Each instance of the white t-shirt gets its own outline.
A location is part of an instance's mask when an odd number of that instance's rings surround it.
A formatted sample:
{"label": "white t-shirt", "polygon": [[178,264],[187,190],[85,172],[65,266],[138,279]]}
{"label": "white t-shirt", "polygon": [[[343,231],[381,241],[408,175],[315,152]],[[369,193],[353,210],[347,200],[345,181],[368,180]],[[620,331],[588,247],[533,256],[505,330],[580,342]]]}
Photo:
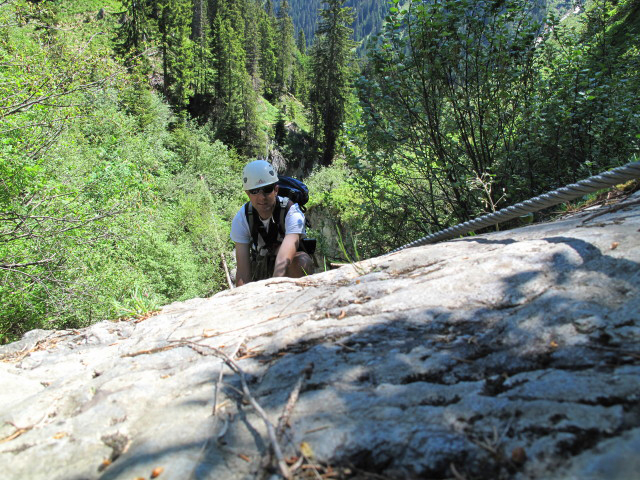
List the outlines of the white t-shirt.
{"label": "white t-shirt", "polygon": [[[252,243],[251,234],[244,210],[244,204],[232,220],[231,231],[230,237],[234,243],[248,244]],[[285,218],[285,235],[290,233],[297,234],[305,234],[305,217],[298,205],[294,203],[289,210]],[[267,230],[269,226],[269,220],[261,220],[257,214],[255,218],[263,221]],[[262,238],[258,235],[259,246],[261,248]],[[281,202],[283,198],[278,196],[276,199],[277,202]]]}

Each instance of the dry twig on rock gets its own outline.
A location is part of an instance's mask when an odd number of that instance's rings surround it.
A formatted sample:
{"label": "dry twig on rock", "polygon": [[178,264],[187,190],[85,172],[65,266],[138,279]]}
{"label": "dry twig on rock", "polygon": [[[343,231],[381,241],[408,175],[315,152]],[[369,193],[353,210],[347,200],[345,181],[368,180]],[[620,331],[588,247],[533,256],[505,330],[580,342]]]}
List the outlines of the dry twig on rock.
{"label": "dry twig on rock", "polygon": [[284,457],[282,450],[276,437],[276,432],[274,427],[263,408],[257,402],[249,390],[244,371],[239,367],[235,361],[222,351],[214,347],[193,342],[186,341],[179,343],[191,348],[198,353],[205,356],[211,354],[220,358],[238,375],[241,381],[243,395],[262,419],[265,425],[273,453],[276,459],[278,469],[283,477],[288,480],[292,478],[292,476]]}
{"label": "dry twig on rock", "polygon": [[[217,381],[214,387],[213,410],[211,415],[216,416],[217,412],[217,398],[219,386],[222,382],[223,375],[224,371],[224,361],[221,367]],[[229,358],[233,359],[237,354],[237,353],[244,342],[246,337],[243,336],[232,353]]]}
{"label": "dry twig on rock", "polygon": [[597,212],[582,220],[581,224],[583,225],[587,222],[593,219],[606,214],[613,213],[624,208],[635,205],[640,204],[640,199],[636,199],[638,200],[634,200],[627,202],[622,202],[612,205],[601,211]]}
{"label": "dry twig on rock", "polygon": [[280,442],[289,421],[294,407],[298,399],[304,380],[308,380],[313,372],[314,364],[310,363],[302,372],[289,396],[288,400],[283,410],[283,412],[279,420],[276,432],[276,437]]}

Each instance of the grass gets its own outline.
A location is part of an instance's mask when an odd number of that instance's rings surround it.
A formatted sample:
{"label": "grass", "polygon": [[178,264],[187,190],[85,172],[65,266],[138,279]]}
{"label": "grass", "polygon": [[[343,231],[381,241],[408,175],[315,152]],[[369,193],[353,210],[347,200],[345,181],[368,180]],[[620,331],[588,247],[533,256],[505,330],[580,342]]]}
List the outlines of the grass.
{"label": "grass", "polygon": [[113,13],[118,12],[122,12],[124,9],[122,2],[115,0],[68,0],[61,3],[59,9],[69,15],[83,14],[90,12],[97,14],[100,9],[104,8],[106,12]]}
{"label": "grass", "polygon": [[145,292],[141,293],[137,287],[136,287],[132,293],[130,298],[128,298],[122,303],[115,300],[113,301],[113,305],[116,311],[116,318],[138,318],[148,316],[159,309],[160,305],[154,297]]}
{"label": "grass", "polygon": [[[66,37],[68,43],[80,46],[85,45],[90,38],[91,47],[106,51],[111,49],[115,33],[119,27],[120,15],[124,8],[121,2],[112,0],[74,0],[60,3],[57,9],[60,28],[59,33]],[[98,19],[98,13],[104,8],[104,15],[103,19]]]}

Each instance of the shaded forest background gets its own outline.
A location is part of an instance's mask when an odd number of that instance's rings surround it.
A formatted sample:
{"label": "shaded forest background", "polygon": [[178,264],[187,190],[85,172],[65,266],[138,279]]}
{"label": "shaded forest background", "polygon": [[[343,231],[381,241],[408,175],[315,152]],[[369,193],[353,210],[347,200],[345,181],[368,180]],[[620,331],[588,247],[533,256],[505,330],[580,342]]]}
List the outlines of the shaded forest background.
{"label": "shaded forest background", "polygon": [[0,342],[11,341],[32,328],[77,328],[100,320],[145,314],[168,302],[210,295],[227,287],[223,263],[233,264],[229,221],[245,200],[238,177],[248,158],[267,158],[283,173],[299,176],[310,186],[309,216],[319,241],[320,269],[331,260],[349,260],[380,254],[422,236],[634,160],[640,147],[640,0],[532,1],[510,0],[386,1],[244,0],[2,0],[0,10]]}

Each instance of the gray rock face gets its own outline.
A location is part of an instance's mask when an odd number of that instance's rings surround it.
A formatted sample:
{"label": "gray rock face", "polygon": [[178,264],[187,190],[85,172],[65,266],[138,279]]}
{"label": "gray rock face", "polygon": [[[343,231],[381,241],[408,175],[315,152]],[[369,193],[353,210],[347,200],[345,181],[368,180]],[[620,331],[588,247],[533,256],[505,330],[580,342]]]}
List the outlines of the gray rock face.
{"label": "gray rock face", "polygon": [[[20,341],[0,348],[0,471],[5,479],[239,479],[280,475],[267,426],[251,401],[257,402],[273,425],[286,418],[278,443],[292,477],[324,478],[637,479],[640,465],[640,208],[631,196],[628,207],[594,217],[593,211],[555,222],[410,249],[302,279],[270,279],[209,297],[171,305],[146,321],[103,322],[78,331],[32,331]],[[220,351],[235,358],[231,365],[243,370],[250,396],[243,395],[241,378],[219,359]],[[291,392],[300,394],[288,403]]]}

